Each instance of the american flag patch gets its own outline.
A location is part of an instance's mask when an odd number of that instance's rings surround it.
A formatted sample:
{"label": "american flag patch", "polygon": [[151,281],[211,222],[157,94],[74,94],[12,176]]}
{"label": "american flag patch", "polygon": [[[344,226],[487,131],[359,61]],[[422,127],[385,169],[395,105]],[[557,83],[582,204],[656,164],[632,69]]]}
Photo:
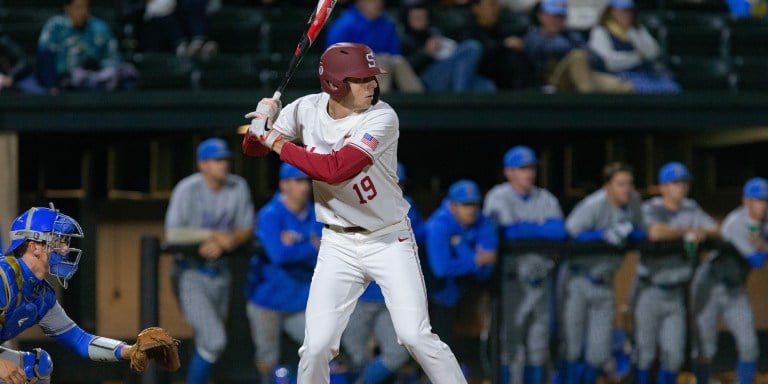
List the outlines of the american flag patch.
{"label": "american flag patch", "polygon": [[377,138],[368,133],[365,133],[360,141],[371,149],[375,150],[379,144],[379,142]]}

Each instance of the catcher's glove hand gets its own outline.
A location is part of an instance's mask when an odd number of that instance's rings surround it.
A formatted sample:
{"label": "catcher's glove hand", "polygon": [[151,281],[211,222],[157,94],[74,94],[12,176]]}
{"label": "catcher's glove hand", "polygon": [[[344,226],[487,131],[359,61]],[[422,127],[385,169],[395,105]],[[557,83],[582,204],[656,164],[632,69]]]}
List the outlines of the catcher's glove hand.
{"label": "catcher's glove hand", "polygon": [[158,327],[148,327],[138,334],[136,342],[131,351],[130,358],[130,365],[132,369],[141,372],[145,369],[150,359],[155,360],[160,367],[168,371],[176,371],[180,366],[180,360],[178,352],[178,346],[180,341],[170,336],[165,329]]}

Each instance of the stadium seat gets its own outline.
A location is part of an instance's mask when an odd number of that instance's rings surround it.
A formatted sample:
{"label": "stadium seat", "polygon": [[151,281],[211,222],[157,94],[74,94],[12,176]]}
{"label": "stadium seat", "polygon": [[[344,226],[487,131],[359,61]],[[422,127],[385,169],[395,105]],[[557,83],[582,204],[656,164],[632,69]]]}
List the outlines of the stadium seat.
{"label": "stadium seat", "polygon": [[725,55],[728,36],[728,28],[724,16],[720,14],[708,14],[685,12],[670,12],[665,15],[665,23],[667,31],[666,42],[667,55],[693,55],[714,57]]}
{"label": "stadium seat", "polygon": [[721,58],[672,56],[669,60],[669,69],[673,72],[675,80],[680,83],[684,91],[732,91],[736,89],[737,78],[729,61]]}
{"label": "stadium seat", "polygon": [[228,6],[221,9],[210,17],[210,38],[218,43],[222,52],[229,53],[261,53],[268,52],[268,48],[264,43],[268,37],[268,26],[265,21],[264,15],[260,10],[249,7],[230,7]]}
{"label": "stadium seat", "polygon": [[768,21],[763,20],[743,19],[733,20],[730,24],[731,35],[730,38],[730,54],[733,56],[761,56],[768,59]]}
{"label": "stadium seat", "polygon": [[181,89],[193,87],[193,79],[199,73],[191,60],[166,53],[143,53],[133,55],[132,60],[140,71],[141,89]]}
{"label": "stadium seat", "polygon": [[43,23],[30,23],[10,23],[2,25],[2,31],[7,34],[26,52],[31,55],[35,53],[39,36]]}
{"label": "stadium seat", "polygon": [[768,59],[761,57],[738,57],[733,60],[735,69],[738,76],[738,87],[739,91],[768,91]]}
{"label": "stadium seat", "polygon": [[[292,54],[286,54],[274,53],[268,56],[260,58],[259,66],[260,70],[260,77],[263,85],[270,89],[277,87],[283,78],[288,66]],[[309,52],[295,72],[290,83],[291,88],[319,91],[318,69],[320,53]]]}
{"label": "stadium seat", "polygon": [[228,88],[233,89],[244,88],[251,89],[258,88],[260,84],[259,71],[252,55],[240,54],[223,54],[206,61],[199,62],[198,66],[200,70],[200,80],[199,84],[201,88],[206,89]]}
{"label": "stadium seat", "polygon": [[466,7],[451,6],[446,7],[436,7],[432,13],[432,24],[443,32],[446,36],[454,39],[458,39],[463,35],[464,31],[471,22],[472,16],[471,12]]}

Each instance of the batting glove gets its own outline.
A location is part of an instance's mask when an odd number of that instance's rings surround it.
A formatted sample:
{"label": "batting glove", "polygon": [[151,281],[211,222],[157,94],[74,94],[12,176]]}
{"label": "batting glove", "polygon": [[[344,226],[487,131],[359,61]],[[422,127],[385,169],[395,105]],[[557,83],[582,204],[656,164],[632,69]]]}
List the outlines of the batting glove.
{"label": "batting glove", "polygon": [[258,104],[256,110],[245,115],[245,119],[258,119],[262,116],[274,122],[277,118],[281,110],[281,102],[279,99],[267,98],[263,98]]}

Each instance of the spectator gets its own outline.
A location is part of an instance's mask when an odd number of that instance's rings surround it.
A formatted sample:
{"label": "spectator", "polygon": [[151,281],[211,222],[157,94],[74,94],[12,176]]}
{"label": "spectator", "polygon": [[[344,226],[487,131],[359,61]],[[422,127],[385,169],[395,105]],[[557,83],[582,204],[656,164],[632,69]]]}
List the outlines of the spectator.
{"label": "spectator", "polygon": [[252,258],[249,282],[247,312],[256,351],[256,367],[260,374],[262,383],[273,383],[273,373],[280,359],[281,333],[285,332],[298,344],[303,344],[305,323],[304,313],[308,297],[313,269],[316,265],[322,226],[315,219],[314,208],[311,201],[311,181],[308,176],[288,163],[282,163],[279,173],[279,191],[258,213],[256,236],[264,247],[266,259],[257,255]]}
{"label": "spectator", "polygon": [[411,66],[401,53],[401,46],[395,23],[384,12],[384,0],[355,0],[329,28],[325,47],[341,42],[361,43],[369,46],[376,56],[376,61],[381,68],[388,72],[392,76],[382,76],[377,78],[381,92],[387,92],[392,89],[392,77],[399,90],[403,92],[416,93],[423,92],[424,88],[421,82]]}
{"label": "spectator", "polygon": [[149,0],[147,4],[144,19],[142,46],[147,51],[170,51],[175,52],[177,56],[196,57],[206,60],[218,52],[218,43],[207,39],[207,14],[213,9],[217,8],[216,0]]}
{"label": "spectator", "polygon": [[637,24],[633,0],[610,0],[609,5],[602,14],[599,25],[592,29],[589,40],[589,46],[597,55],[601,61],[601,65],[607,72],[615,74],[620,78],[631,82],[636,93],[675,93],[680,91],[681,87],[667,75],[655,69],[660,53],[660,47],[644,26]]}
{"label": "spectator", "polygon": [[4,89],[10,89],[17,90],[23,93],[36,94],[45,93],[45,89],[41,87],[34,75],[32,66],[22,49],[7,35],[0,35],[0,92]]}
{"label": "spectator", "polygon": [[194,331],[195,348],[190,361],[187,365],[187,383],[194,384],[208,383],[213,366],[224,350],[227,341],[225,321],[228,311],[231,283],[231,273],[225,256],[252,239],[254,218],[254,211],[248,186],[242,177],[230,174],[228,159],[231,154],[224,139],[212,138],[201,142],[197,148],[197,163],[199,172],[182,179],[173,189],[165,219],[166,240],[170,243],[191,243],[199,245],[193,251],[174,255],[172,282],[184,317]]}
{"label": "spectator", "polygon": [[746,18],[765,19],[768,14],[768,2],[764,0],[751,1],[747,0],[726,0],[730,14],[736,18]]}
{"label": "spectator", "polygon": [[63,0],[64,14],[51,17],[43,27],[38,43],[38,78],[44,87],[54,90],[65,88],[109,91],[134,87],[138,76],[136,69],[130,64],[122,61],[116,41],[105,22],[90,15],[90,0]]}
{"label": "spectator", "polygon": [[[485,280],[490,278],[497,258],[498,239],[494,223],[480,212],[482,197],[478,186],[474,181],[460,180],[451,185],[443,204],[427,221],[426,252],[429,266],[433,275],[436,280],[430,295],[430,316],[433,321],[433,330],[450,346],[455,346],[456,338],[453,331],[459,309],[457,305],[472,279]],[[468,361],[465,357],[459,361]]]}
{"label": "spectator", "polygon": [[567,7],[568,9],[565,22],[567,28],[582,34],[583,38],[587,39],[591,29],[599,23],[600,16],[607,5],[608,0],[567,0]]}
{"label": "spectator", "polygon": [[479,64],[479,73],[491,79],[499,89],[513,89],[527,87],[533,85],[531,77],[532,73],[532,66],[525,53],[525,44],[523,39],[504,29],[504,25],[499,22],[500,7],[497,0],[471,0],[471,10],[474,17],[472,24],[466,30],[465,34],[461,40],[473,39],[479,42],[483,48],[482,57]]}
{"label": "spectator", "polygon": [[403,53],[413,68],[419,75],[426,89],[432,91],[452,91],[456,92],[473,91],[495,91],[495,85],[491,80],[480,76],[477,72],[477,67],[482,54],[482,47],[478,41],[470,39],[458,44],[453,40],[441,35],[439,31],[430,26],[430,12],[428,4],[422,1],[417,1],[404,7],[402,15],[403,33],[401,37]]}
{"label": "spectator", "polygon": [[536,9],[535,13],[538,25],[532,26],[525,36],[525,48],[534,65],[539,80],[558,91],[568,91],[573,90],[580,93],[604,92],[609,93],[626,93],[632,91],[632,86],[630,82],[621,80],[614,76],[592,70],[590,63],[590,55],[586,48],[585,42],[579,33],[565,29],[564,18],[566,13],[565,0],[544,0]]}

